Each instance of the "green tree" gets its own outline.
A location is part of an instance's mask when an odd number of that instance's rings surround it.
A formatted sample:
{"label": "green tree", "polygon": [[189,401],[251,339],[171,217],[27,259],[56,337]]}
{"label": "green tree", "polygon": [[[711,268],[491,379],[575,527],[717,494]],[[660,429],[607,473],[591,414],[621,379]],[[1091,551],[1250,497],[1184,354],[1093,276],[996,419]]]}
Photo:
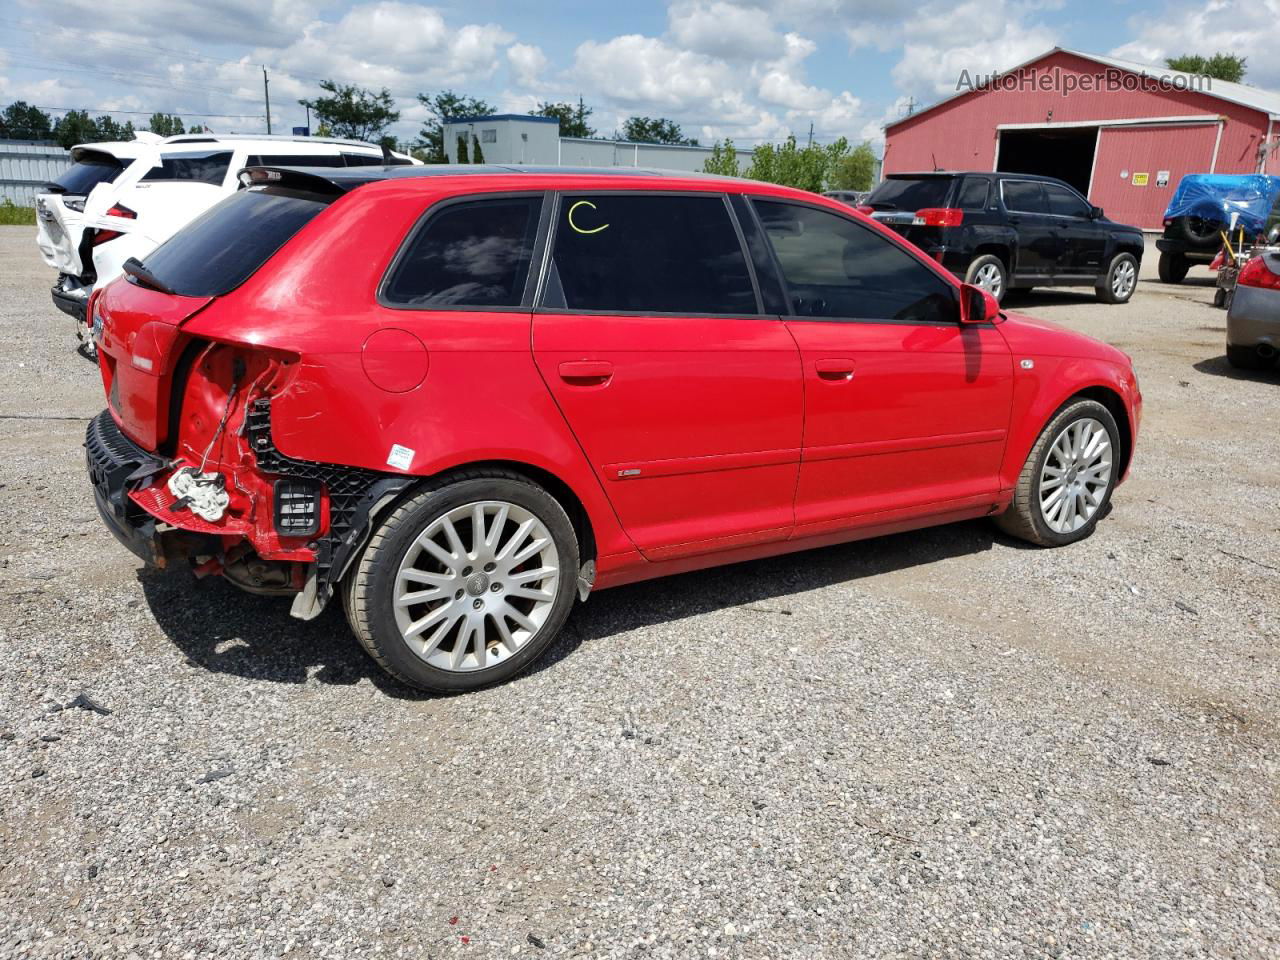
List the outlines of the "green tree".
{"label": "green tree", "polygon": [[53,137],[53,122],[50,115],[24,101],[14,101],[0,113],[0,138],[15,140],[47,140]]}
{"label": "green tree", "polygon": [[68,149],[79,143],[92,142],[98,139],[98,128],[85,110],[72,110],[63,115],[56,123],[53,131],[54,139],[63,147]]}
{"label": "green tree", "polygon": [[819,193],[828,188],[832,171],[842,158],[850,152],[849,144],[843,137],[828,145],[811,144],[800,149],[794,136],[790,136],[782,145],[762,144],[756,148],[751,165],[745,174],[748,178],[780,184]]}
{"label": "green tree", "polygon": [[827,189],[866,191],[872,188],[875,174],[876,158],[869,142],[865,141],[850,152],[833,161],[827,180]]}
{"label": "green tree", "polygon": [[492,114],[495,110],[484,100],[456,93],[450,89],[434,95],[418,94],[417,100],[427,109],[429,116],[424,123],[419,136],[419,143],[414,152],[417,157],[428,163],[447,163],[444,141],[443,124],[446,119],[467,116],[482,116]]}
{"label": "green tree", "polygon": [[329,128],[334,136],[367,141],[378,141],[388,126],[399,119],[401,111],[394,109],[394,99],[385,87],[376,92],[350,84],[339,84],[331,80],[320,82],[321,89],[330,95],[308,100],[299,100],[300,104],[309,107],[321,125]]}
{"label": "green tree", "polygon": [[186,133],[182,119],[178,116],[159,113],[154,113],[149,122],[149,130],[158,135],[164,137],[176,136]]}
{"label": "green tree", "polygon": [[596,130],[589,125],[588,119],[594,111],[593,108],[587,108],[581,96],[576,105],[565,102],[558,103],[546,102],[539,103],[538,108],[530,115],[556,118],[559,122],[559,134],[563,137],[590,138],[595,136]]}
{"label": "green tree", "polygon": [[467,136],[463,135],[458,135],[456,141],[457,163],[462,164],[470,164]]}
{"label": "green tree", "polygon": [[624,122],[622,138],[629,141],[694,146],[698,145],[697,139],[684,137],[679,124],[665,118],[654,118],[638,116],[631,116]]}
{"label": "green tree", "polygon": [[732,139],[726,139],[722,145],[719,141],[713,144],[711,156],[704,161],[704,173],[736,177],[741,175],[735,148]]}
{"label": "green tree", "polygon": [[1194,54],[1186,54],[1166,59],[1166,65],[1171,69],[1209,77],[1213,79],[1229,82],[1241,82],[1245,74],[1247,57],[1238,56],[1233,54],[1217,53],[1210,57]]}
{"label": "green tree", "polygon": [[484,164],[485,160],[482,148],[480,142],[473,135],[472,140],[472,162],[476,164]]}
{"label": "green tree", "polygon": [[131,121],[121,124],[109,115],[101,115],[95,122],[95,133],[94,140],[99,142],[112,141],[129,141],[133,139],[134,129]]}

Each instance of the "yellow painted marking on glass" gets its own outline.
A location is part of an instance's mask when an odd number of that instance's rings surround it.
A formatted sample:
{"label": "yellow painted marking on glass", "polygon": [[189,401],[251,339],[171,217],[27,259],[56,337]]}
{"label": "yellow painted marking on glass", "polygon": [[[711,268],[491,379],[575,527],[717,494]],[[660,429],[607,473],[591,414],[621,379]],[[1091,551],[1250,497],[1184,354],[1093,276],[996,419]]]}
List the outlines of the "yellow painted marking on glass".
{"label": "yellow painted marking on glass", "polygon": [[605,224],[595,228],[585,229],[577,226],[574,222],[574,212],[581,206],[587,206],[594,210],[596,207],[594,203],[586,200],[581,200],[574,203],[570,208],[567,215],[568,222],[571,228],[576,232],[586,235],[594,234],[602,231],[608,228],[609,224]]}

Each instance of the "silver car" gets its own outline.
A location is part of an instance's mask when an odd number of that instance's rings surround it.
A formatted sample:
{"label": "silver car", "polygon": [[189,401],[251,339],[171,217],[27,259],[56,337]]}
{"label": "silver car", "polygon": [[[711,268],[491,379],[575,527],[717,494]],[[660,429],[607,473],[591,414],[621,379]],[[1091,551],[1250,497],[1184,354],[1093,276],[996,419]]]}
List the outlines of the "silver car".
{"label": "silver car", "polygon": [[1226,347],[1228,361],[1234,367],[1244,369],[1265,369],[1275,365],[1280,346],[1280,246],[1273,245],[1263,249],[1243,266],[1239,273],[1227,318]]}

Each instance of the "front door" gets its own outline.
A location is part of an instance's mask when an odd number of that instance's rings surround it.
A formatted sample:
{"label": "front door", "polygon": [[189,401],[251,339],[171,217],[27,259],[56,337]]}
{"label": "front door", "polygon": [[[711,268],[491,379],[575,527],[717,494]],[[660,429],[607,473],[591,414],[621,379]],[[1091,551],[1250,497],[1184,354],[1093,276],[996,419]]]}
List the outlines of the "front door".
{"label": "front door", "polygon": [[1092,216],[1092,206],[1076,192],[1063,185],[1043,183],[1050,212],[1059,222],[1064,241],[1063,255],[1056,274],[1058,279],[1094,279],[1107,268],[1103,260],[1106,253],[1108,232]]}
{"label": "front door", "polygon": [[1009,349],[995,326],[959,324],[956,287],[898,243],[845,216],[802,204],[756,200],[754,204],[776,253],[794,314],[787,322],[801,350],[805,399],[804,449],[795,509],[798,535],[940,513],[996,501],[1011,404],[1012,373]]}
{"label": "front door", "polygon": [[1006,179],[1001,181],[1001,193],[1008,223],[1013,226],[1017,235],[1017,248],[1014,260],[1014,275],[1011,279],[1024,286],[1047,282],[1052,279],[1065,252],[1065,239],[1060,220],[1050,214],[1046,194],[1040,181]]}
{"label": "front door", "polygon": [[760,315],[752,279],[725,197],[715,194],[601,193],[568,194],[560,198],[544,292],[534,317],[533,348],[540,371],[600,479],[627,533],[647,558],[663,559],[788,538],[791,531],[802,434],[802,390],[798,348],[777,316]]}

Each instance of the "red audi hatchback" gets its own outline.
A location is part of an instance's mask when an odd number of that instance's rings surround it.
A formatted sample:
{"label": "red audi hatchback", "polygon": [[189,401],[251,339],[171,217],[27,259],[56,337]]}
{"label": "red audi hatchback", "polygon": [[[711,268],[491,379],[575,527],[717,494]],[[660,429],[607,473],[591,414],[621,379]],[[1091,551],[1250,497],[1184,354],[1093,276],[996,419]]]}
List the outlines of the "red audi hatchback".
{"label": "red audi hatchback", "polygon": [[1090,535],[1130,465],[1142,401],[1129,359],[1117,349],[1046,323],[1002,313],[988,294],[957,280],[902,239],[846,206],[809,193],[736,179],[560,169],[393,167],[311,170],[253,168],[241,174],[245,186],[103,289],[89,306],[109,406],[87,430],[88,469],[101,515],[118,539],[149,563],[189,559],[200,574],[219,573],[250,592],[292,596],[294,615],[311,619],[338,593],[356,635],[381,666],[405,682],[428,690],[463,691],[516,675],[549,646],[578,599],[594,590],[686,570],[981,516],[1038,545],[1064,545]]}

